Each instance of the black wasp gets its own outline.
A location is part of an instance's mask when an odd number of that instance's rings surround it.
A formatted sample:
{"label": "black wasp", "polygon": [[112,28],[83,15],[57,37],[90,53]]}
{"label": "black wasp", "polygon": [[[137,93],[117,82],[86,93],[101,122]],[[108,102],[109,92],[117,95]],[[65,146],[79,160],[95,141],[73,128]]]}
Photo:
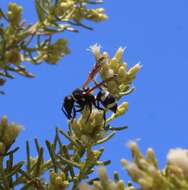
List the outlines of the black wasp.
{"label": "black wasp", "polygon": [[[71,95],[65,96],[64,101],[62,106],[62,110],[68,119],[71,120],[75,118],[77,112],[81,112],[85,107],[86,106],[88,106],[90,113],[92,112],[92,108],[93,106],[99,110],[100,110],[104,111],[104,118],[105,120],[105,108],[107,108],[113,112],[115,113],[117,110],[117,104],[115,98],[107,91],[102,89],[101,86],[105,84],[105,82],[112,80],[116,76],[111,77],[108,79],[100,83],[95,85],[94,87],[90,89],[91,88],[86,87],[89,83],[90,81],[94,79],[95,76],[99,70],[104,59],[102,56],[96,63],[93,69],[90,73],[87,79],[82,88],[78,88],[73,91]],[[96,96],[91,93],[97,88],[101,89],[100,90]]]}
{"label": "black wasp", "polygon": [[[92,88],[78,88],[73,91],[71,95],[65,96],[62,108],[62,110],[68,119],[70,119],[70,120],[75,118],[77,112],[81,112],[85,107],[86,106],[88,106],[91,114],[92,110],[92,106],[93,106],[98,109],[104,111],[106,107],[107,108],[113,112],[115,113],[117,110],[117,104],[115,98],[108,92],[102,89],[100,89],[100,90],[96,96],[92,94],[92,91],[97,88],[98,88],[106,82],[107,82],[107,80],[112,80],[112,77],[108,79],[98,84]],[[104,107],[101,107],[101,103],[102,105]],[[104,117],[105,119],[105,114]]]}

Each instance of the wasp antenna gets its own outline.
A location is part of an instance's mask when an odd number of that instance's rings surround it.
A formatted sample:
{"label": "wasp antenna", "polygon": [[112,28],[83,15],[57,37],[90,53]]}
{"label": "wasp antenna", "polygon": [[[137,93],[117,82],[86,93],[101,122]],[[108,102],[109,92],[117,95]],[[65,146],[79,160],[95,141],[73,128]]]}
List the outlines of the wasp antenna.
{"label": "wasp antenna", "polygon": [[99,71],[102,65],[104,60],[106,59],[104,58],[106,57],[102,56],[97,59],[95,64],[92,70],[90,71],[88,76],[86,80],[83,85],[83,88],[86,88],[88,85],[94,78]]}
{"label": "wasp antenna", "polygon": [[[114,79],[115,75],[99,83],[95,83],[97,84],[92,88],[88,90],[86,94],[88,94],[95,90],[97,88],[101,88],[101,86],[102,86],[107,82],[111,81],[111,80],[115,79],[115,77]],[[95,80],[95,82],[96,82],[96,81]]]}

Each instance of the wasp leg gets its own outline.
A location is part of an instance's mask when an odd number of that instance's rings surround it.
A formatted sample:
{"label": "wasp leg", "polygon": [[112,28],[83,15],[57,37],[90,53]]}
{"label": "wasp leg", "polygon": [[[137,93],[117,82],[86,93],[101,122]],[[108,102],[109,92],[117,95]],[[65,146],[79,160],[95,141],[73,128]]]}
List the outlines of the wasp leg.
{"label": "wasp leg", "polygon": [[62,111],[69,120],[71,120],[72,117],[71,114],[67,114],[66,110],[65,112],[63,105],[61,109]]}
{"label": "wasp leg", "polygon": [[86,121],[88,122],[89,119],[92,112],[92,103],[90,103],[88,104],[89,110],[89,114]]}
{"label": "wasp leg", "polygon": [[71,124],[73,121],[76,117],[76,110],[74,106],[73,109],[73,116],[71,116]]}
{"label": "wasp leg", "polygon": [[76,110],[75,108],[75,112],[80,112],[85,108],[83,107],[79,107],[77,106],[79,109]]}
{"label": "wasp leg", "polygon": [[[89,110],[90,112],[88,117],[87,118],[86,120],[87,122],[91,114],[92,110],[92,103],[91,105],[87,105],[89,106]],[[78,109],[76,110],[75,108],[75,113],[78,112],[84,111],[82,110],[86,107],[84,106],[82,107],[81,107]],[[78,106],[77,105],[77,107],[78,107]]]}
{"label": "wasp leg", "polygon": [[100,107],[100,102],[101,101],[97,100],[96,101],[94,104],[95,107],[100,110],[103,111],[104,127],[105,129],[106,123],[106,114],[105,109]]}

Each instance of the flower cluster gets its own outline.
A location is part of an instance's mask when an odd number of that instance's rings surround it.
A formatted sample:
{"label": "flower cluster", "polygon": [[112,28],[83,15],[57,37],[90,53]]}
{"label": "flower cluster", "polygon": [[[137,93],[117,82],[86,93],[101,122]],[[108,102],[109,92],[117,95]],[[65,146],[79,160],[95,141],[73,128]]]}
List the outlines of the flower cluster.
{"label": "flower cluster", "polygon": [[20,23],[22,15],[22,7],[19,6],[14,3],[10,3],[8,7],[8,13],[7,15],[8,19],[12,25],[16,26],[17,25]]}
{"label": "flower cluster", "polygon": [[83,144],[93,144],[102,139],[103,138],[104,138],[105,133],[104,126],[105,122],[103,117],[104,113],[103,112],[96,109],[93,109],[91,114],[89,109],[84,109],[79,119],[78,120],[74,119],[71,125],[72,128],[74,132],[75,137],[80,140]]}
{"label": "flower cluster", "polygon": [[107,175],[106,169],[103,167],[99,168],[99,180],[94,180],[91,186],[84,184],[80,186],[80,190],[91,190],[89,189],[98,190],[104,189],[115,190],[138,190],[136,189],[145,190],[188,190],[188,150],[179,148],[171,149],[167,155],[167,163],[163,170],[158,169],[158,164],[154,152],[150,147],[147,151],[146,156],[141,153],[135,141],[130,141],[128,144],[132,154],[133,159],[132,163],[124,159],[121,160],[123,168],[127,170],[129,175],[132,179],[135,182],[141,187],[135,188],[130,182],[126,185],[124,181],[120,179],[120,178],[117,172],[114,172],[114,179],[110,180]]}
{"label": "flower cluster", "polygon": [[179,148],[175,148],[177,149],[171,149],[168,154],[167,157],[168,164],[167,165],[166,171],[169,176],[173,178],[177,177],[177,182],[179,177],[179,183],[180,183],[182,179],[182,183],[184,178],[185,181],[187,181],[187,186],[188,184],[188,150]]}
{"label": "flower cluster", "polygon": [[51,45],[44,46],[44,47],[41,51],[37,52],[39,53],[39,58],[40,56],[41,61],[44,60],[48,63],[51,64],[55,64],[63,57],[68,54],[69,54],[69,50],[67,46],[67,41],[63,39],[59,39],[58,41]]}
{"label": "flower cluster", "polygon": [[146,157],[140,152],[136,143],[137,142],[131,142],[130,141],[129,146],[131,150],[133,158],[133,162],[127,162],[129,161],[123,159],[122,162],[123,167],[128,170],[128,172],[133,181],[139,184],[140,185],[142,190],[146,190],[151,189],[156,190],[175,190],[173,189],[183,190],[188,189],[188,166],[187,168],[188,162],[188,150],[180,149],[174,149],[170,150],[167,156],[167,163],[166,167],[162,170],[159,169],[157,164],[157,160],[155,157],[153,150],[150,148],[147,150]]}
{"label": "flower cluster", "polygon": [[49,190],[62,190],[66,189],[66,188],[69,184],[69,183],[66,179],[65,173],[61,172],[59,175],[56,173],[52,171],[51,173],[50,171],[50,179]]}
{"label": "flower cluster", "polygon": [[63,21],[72,20],[78,22],[78,23],[82,21],[80,20],[86,19],[95,22],[99,22],[103,21],[107,19],[107,15],[105,13],[103,8],[89,9],[86,6],[88,2],[89,1],[84,0],[79,2],[74,0],[61,0],[59,1],[58,1],[57,5],[54,6],[52,13],[53,16],[54,12],[59,18],[60,19],[65,20]]}
{"label": "flower cluster", "polygon": [[19,134],[21,129],[22,128],[18,125],[14,123],[8,124],[7,118],[4,116],[3,116],[0,123],[0,155],[4,154],[8,150]]}
{"label": "flower cluster", "polygon": [[103,81],[104,80],[108,79],[111,77],[115,76],[115,79],[110,81],[106,82],[106,87],[109,92],[115,97],[119,99],[123,96],[128,94],[132,92],[133,88],[131,85],[133,81],[136,77],[136,75],[140,70],[142,66],[139,63],[135,65],[129,69],[128,70],[127,65],[128,64],[123,61],[123,57],[124,49],[120,47],[116,52],[114,56],[113,56],[111,60],[107,52],[100,53],[100,46],[96,45],[95,45],[90,48],[92,52],[96,58],[97,59],[102,56],[104,57],[104,60],[100,71],[100,75]]}
{"label": "flower cluster", "polygon": [[70,53],[67,43],[68,44],[66,40],[62,38],[56,41],[52,38],[56,34],[60,34],[65,31],[74,32],[78,32],[77,27],[81,27],[87,29],[92,29],[91,27],[87,26],[83,23],[83,20],[88,20],[94,22],[100,22],[106,20],[107,17],[103,8],[95,7],[98,4],[102,2],[97,0],[92,2],[85,0],[70,0],[48,1],[35,0],[35,4],[36,12],[38,17],[38,21],[32,24],[27,23],[23,20],[22,11],[22,7],[17,5],[16,3],[9,3],[7,13],[0,9],[0,19],[3,24],[0,25],[0,86],[3,86],[7,78],[13,79],[14,75],[11,73],[16,73],[26,77],[31,78],[35,76],[27,71],[23,64],[25,62],[29,62],[33,64],[41,64],[42,62],[46,62],[50,64],[57,64],[61,58]]}
{"label": "flower cluster", "polygon": [[110,190],[137,190],[132,185],[128,184],[126,185],[123,180],[119,179],[119,177],[117,173],[115,171],[114,176],[114,180],[111,180],[108,178],[106,169],[104,167],[100,167],[99,170],[99,176],[100,180],[98,181],[93,181],[93,185],[91,186],[84,184],[80,185],[80,190],[92,190],[90,189],[97,190],[107,189]]}
{"label": "flower cluster", "polygon": [[[90,47],[91,52],[93,53],[96,59],[96,64],[93,69],[88,78],[91,77],[97,85],[100,85],[95,80],[93,75],[98,73],[102,79],[102,86],[99,86],[99,90],[104,90],[112,96],[116,100],[113,103],[117,105],[119,100],[124,96],[132,92],[132,83],[141,67],[141,65],[137,64],[128,70],[126,65],[123,61],[123,55],[124,49],[120,48],[116,51],[115,55],[111,60],[106,52],[100,53],[100,46],[94,45]],[[106,119],[106,114],[109,109],[107,105],[102,111],[94,106],[93,105],[92,110],[87,107],[82,111],[79,120],[75,119],[70,123],[72,130],[73,128],[75,138],[81,140],[85,144],[93,144],[97,143],[107,135],[108,130],[105,129],[111,121],[120,116],[126,113],[128,109],[128,102],[123,102],[118,106],[116,111],[110,116]],[[97,71],[96,67],[100,67]],[[110,101],[109,105],[112,104]]]}

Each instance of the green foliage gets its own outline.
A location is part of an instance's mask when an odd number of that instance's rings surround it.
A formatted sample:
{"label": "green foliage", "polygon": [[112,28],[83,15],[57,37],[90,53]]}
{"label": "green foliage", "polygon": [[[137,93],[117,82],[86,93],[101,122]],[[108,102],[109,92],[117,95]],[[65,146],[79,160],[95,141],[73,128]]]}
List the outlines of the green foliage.
{"label": "green foliage", "polygon": [[131,183],[126,184],[123,180],[121,180],[119,175],[116,171],[115,173],[114,171],[113,180],[110,180],[107,174],[105,167],[100,167],[98,170],[98,172],[99,178],[97,178],[89,184],[81,184],[80,186],[80,190],[138,190],[134,187],[133,187]]}
{"label": "green foliage", "polygon": [[123,180],[122,181],[116,171],[114,174],[114,179],[110,180],[107,175],[106,169],[103,167],[99,169],[99,178],[94,181],[90,186],[86,184],[81,185],[80,188],[82,190],[130,190],[175,190],[188,190],[188,150],[179,148],[170,150],[167,156],[167,163],[163,169],[159,169],[156,157],[155,158],[154,151],[149,147],[145,156],[141,153],[138,147],[136,142],[130,141],[129,145],[132,155],[132,161],[130,162],[124,159],[121,160],[123,168],[127,171],[132,180],[139,185],[139,188],[134,187],[131,183],[126,184]]}
{"label": "green foliage", "polygon": [[157,160],[154,154],[154,151],[150,148],[149,147],[145,156],[140,152],[138,147],[136,143],[135,142],[131,142],[130,141],[129,146],[131,150],[133,158],[133,161],[129,163],[128,161],[122,159],[122,163],[124,167],[128,172],[133,181],[134,181],[139,184],[142,190],[172,190],[176,189],[180,190],[184,190],[188,189],[188,166],[187,168],[188,160],[188,151],[184,149],[171,149],[168,154],[167,157],[167,162],[166,166],[162,170],[158,168]]}
{"label": "green foliage", "polygon": [[88,6],[91,7],[103,2],[97,0],[93,1],[83,0],[35,0],[35,6],[38,17],[38,21],[33,24],[29,24],[24,21],[22,14],[22,7],[14,3],[9,3],[8,8],[8,12],[6,13],[0,8],[0,86],[4,85],[7,78],[13,79],[14,77],[12,73],[16,73],[26,77],[32,78],[34,76],[28,72],[24,65],[25,61],[35,65],[44,62],[51,64],[57,64],[58,61],[70,52],[68,47],[67,40],[61,38],[56,41],[53,40],[53,36],[56,34],[60,34],[65,31],[72,32],[78,32],[78,27],[89,29],[93,29],[82,23],[85,21],[100,22],[106,20],[107,17],[104,12],[104,8],[89,9]]}
{"label": "green foliage", "polygon": [[[128,126],[118,127],[112,127],[111,121],[125,114],[128,109],[128,102],[124,102],[117,107],[117,112],[110,115],[104,120],[104,112],[98,109],[92,107],[92,113],[87,106],[80,112],[79,117],[68,122],[67,132],[57,128],[53,142],[46,140],[46,147],[42,147],[39,143],[37,139],[34,139],[37,155],[33,158],[30,152],[31,148],[28,140],[26,143],[26,159],[17,163],[14,160],[19,147],[15,147],[15,141],[21,130],[21,126],[17,124],[8,122],[6,116],[2,117],[0,123],[0,190],[13,190],[19,187],[22,190],[59,190],[70,189],[75,190],[79,189],[84,190],[137,190],[131,183],[125,183],[115,171],[113,180],[109,179],[104,166],[110,164],[110,160],[101,160],[104,149],[96,145],[102,144],[109,140],[119,131],[126,129]],[[91,26],[86,26],[85,21],[100,22],[107,19],[103,8],[90,9],[89,7],[102,3],[100,0],[34,0],[38,19],[37,23],[29,24],[23,21],[22,12],[22,8],[14,3],[9,3],[7,14],[0,8],[0,86],[3,86],[8,78],[14,78],[13,73],[16,73],[26,77],[32,78],[33,76],[24,66],[25,61],[37,66],[44,62],[54,65],[66,55],[70,53],[67,40],[60,38],[54,42],[53,35],[60,34],[65,31],[72,32],[78,32],[79,27],[92,30]],[[129,147],[132,153],[132,163],[126,160],[122,160],[122,165],[127,171],[133,182],[138,184],[140,190],[188,190],[188,150],[180,149],[174,149],[170,150],[167,156],[167,163],[163,170],[159,169],[157,160],[152,149],[149,147],[145,157],[140,151],[136,142],[130,142]],[[139,63],[129,69],[123,58],[124,49],[120,47],[111,59],[107,52],[101,52],[100,46],[94,45],[89,48],[100,67],[95,74],[99,75],[100,81],[96,81],[90,72],[85,83],[87,87],[91,79],[97,86],[101,81],[105,81],[104,87],[109,93],[115,97],[117,102],[134,91],[133,82],[141,68]],[[96,166],[100,166],[99,171],[99,177],[89,178]],[[49,160],[44,159],[44,151],[48,151]],[[106,114],[109,110],[105,107]]]}
{"label": "green foliage", "polygon": [[[8,124],[6,116],[2,117],[0,125],[0,189],[14,189],[19,186],[21,190],[29,189],[30,190],[38,189],[53,190],[60,190],[68,188],[76,190],[82,181],[86,180],[90,183],[95,179],[88,179],[91,173],[93,173],[96,166],[104,166],[110,164],[110,160],[100,160],[104,150],[103,148],[95,148],[96,145],[104,143],[114,136],[116,132],[127,128],[127,126],[113,128],[109,122],[126,113],[129,104],[125,102],[118,107],[116,114],[112,114],[105,122],[103,116],[103,111],[93,108],[91,114],[87,107],[80,113],[80,117],[69,122],[68,130],[67,132],[57,129],[53,142],[46,141],[46,148],[41,146],[36,138],[35,141],[35,146],[38,154],[33,158],[30,152],[31,148],[29,142],[26,142],[26,160],[14,163],[15,154],[18,151],[19,147],[14,148],[14,143],[21,129],[18,124]],[[14,3],[9,4],[7,14],[0,9],[1,14],[0,19],[1,24],[0,29],[0,85],[3,85],[7,78],[13,78],[12,72],[28,77],[33,77],[23,65],[25,61],[35,65],[44,62],[51,64],[55,64],[64,56],[69,53],[66,40],[61,38],[55,42],[51,39],[54,35],[65,31],[77,32],[77,27],[82,27],[88,29],[92,29],[82,23],[85,19],[95,22],[100,22],[107,18],[102,8],[92,9],[88,9],[87,6],[101,3],[101,1],[75,0],[61,0],[57,1],[45,0],[35,0],[35,5],[38,17],[38,21],[32,25],[23,22],[22,13],[22,8]],[[123,48],[118,49],[112,60],[106,52],[100,53],[100,46],[94,45],[90,49],[94,55],[97,63],[102,57],[101,66],[98,73],[101,79],[106,81],[105,88],[119,100],[133,91],[132,83],[135,78],[136,74],[140,69],[140,64],[128,70],[126,65],[123,61]],[[48,150],[49,160],[44,160],[44,151]],[[109,75],[113,80],[108,81]],[[111,77],[112,75],[117,77]]]}
{"label": "green foliage", "polygon": [[[100,159],[105,149],[95,148],[96,145],[104,143],[114,136],[116,132],[128,128],[125,126],[123,127],[113,128],[109,122],[126,113],[128,107],[128,103],[124,101],[118,108],[116,113],[106,118],[106,123],[103,117],[103,111],[93,108],[91,113],[87,106],[81,113],[79,118],[69,121],[69,126],[67,132],[57,129],[55,137],[52,143],[46,140],[46,145],[50,160],[44,160],[44,148],[39,143],[37,139],[35,139],[35,143],[37,152],[37,156],[33,159],[30,154],[30,146],[28,141],[26,144],[27,153],[25,162],[22,161],[17,164],[7,168],[4,168],[4,162],[7,162],[6,156],[10,155],[8,151],[17,136],[19,131],[17,125],[13,124],[8,125],[5,117],[2,118],[1,126],[3,131],[0,138],[0,142],[8,148],[4,148],[3,145],[1,152],[3,153],[1,156],[2,168],[0,172],[0,181],[2,184],[2,188],[14,188],[18,185],[22,185],[22,189],[38,189],[61,190],[70,187],[74,190],[78,188],[80,183],[84,180],[88,179],[91,173],[93,173],[95,166],[103,166],[110,164],[110,160],[102,160]],[[120,73],[118,71],[114,73],[117,76],[112,80],[119,90],[122,90],[118,87],[124,82],[119,82],[117,79]],[[101,64],[101,70],[108,67],[108,63],[112,60],[108,57]],[[131,82],[129,77],[127,77],[128,82],[124,79],[128,92],[131,87],[135,74]],[[13,162],[15,150],[11,151],[11,158],[9,157],[8,162]],[[125,68],[125,75],[129,76],[130,71],[136,66],[128,70]],[[108,54],[106,53],[101,53],[98,48],[98,55],[101,57]],[[45,174],[49,175],[49,180],[43,180],[44,173]],[[119,49],[112,59],[115,59],[120,49]],[[110,90],[110,86],[106,82],[106,88]],[[69,142],[64,144],[63,137]],[[13,174],[11,171],[13,167],[15,167]],[[7,180],[9,176],[10,180],[4,181],[5,177]],[[121,98],[129,93],[124,93]],[[102,79],[103,75],[104,74],[99,73]],[[119,60],[118,62],[114,62],[114,64],[119,64]],[[122,66],[124,64],[122,59],[121,64]],[[95,53],[94,54],[97,60],[97,57]],[[7,126],[6,130],[3,129]],[[108,112],[107,108],[105,112]],[[14,133],[10,132],[14,130]],[[94,179],[90,179],[92,182]],[[5,139],[9,138],[9,140]]]}

